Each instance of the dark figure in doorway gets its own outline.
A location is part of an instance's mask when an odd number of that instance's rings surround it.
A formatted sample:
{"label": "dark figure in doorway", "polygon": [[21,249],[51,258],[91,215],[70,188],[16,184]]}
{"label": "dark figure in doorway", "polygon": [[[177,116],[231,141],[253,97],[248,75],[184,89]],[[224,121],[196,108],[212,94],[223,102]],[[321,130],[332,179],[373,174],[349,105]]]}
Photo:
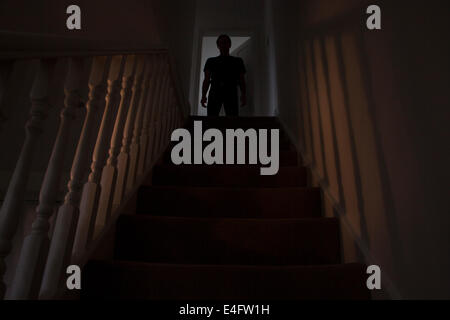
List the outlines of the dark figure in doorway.
{"label": "dark figure in doorway", "polygon": [[[239,112],[238,93],[238,86],[240,87],[241,93],[241,106],[246,106],[246,87],[244,75],[246,71],[242,58],[230,56],[231,40],[229,36],[225,35],[220,35],[217,40],[217,45],[220,52],[220,56],[208,59],[205,65],[204,70],[205,77],[203,82],[201,103],[203,107],[206,107],[208,116],[219,116],[220,111],[223,103],[226,116],[238,116]],[[206,95],[210,86],[211,86],[208,98],[207,100]]]}

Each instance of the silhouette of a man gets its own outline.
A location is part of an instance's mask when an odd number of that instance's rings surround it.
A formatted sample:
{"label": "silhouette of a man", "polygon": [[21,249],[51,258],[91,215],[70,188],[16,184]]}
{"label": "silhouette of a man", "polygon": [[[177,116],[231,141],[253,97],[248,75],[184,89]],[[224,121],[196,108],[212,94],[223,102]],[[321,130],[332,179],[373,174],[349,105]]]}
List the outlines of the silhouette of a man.
{"label": "silhouette of a man", "polygon": [[[216,57],[210,58],[207,61],[204,68],[204,79],[202,89],[202,97],[201,102],[202,106],[207,108],[207,116],[218,116],[223,103],[226,116],[238,116],[239,112],[238,91],[238,85],[241,91],[241,106],[246,106],[246,91],[245,76],[246,70],[242,58],[230,56],[231,38],[227,35],[220,35],[217,40],[217,46],[220,51],[220,55]],[[210,87],[208,100],[206,96]]]}

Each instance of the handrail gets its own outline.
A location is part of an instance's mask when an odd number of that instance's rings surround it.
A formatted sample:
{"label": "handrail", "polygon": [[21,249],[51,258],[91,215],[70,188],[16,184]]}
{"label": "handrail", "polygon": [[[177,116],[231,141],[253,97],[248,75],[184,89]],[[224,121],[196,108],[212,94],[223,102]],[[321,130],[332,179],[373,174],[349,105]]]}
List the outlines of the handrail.
{"label": "handrail", "polygon": [[[40,193],[39,202],[31,232],[24,240],[14,280],[8,291],[7,299],[56,298],[61,289],[66,267],[75,262],[84,263],[100,239],[111,226],[126,203],[144,180],[168,142],[166,141],[172,130],[181,125],[187,115],[187,103],[180,88],[173,60],[167,49],[152,49],[150,50],[54,51],[49,52],[17,51],[0,54],[0,58],[13,61],[25,59],[39,59],[39,66],[31,92],[31,117],[26,126],[26,138],[3,204],[0,210],[0,275],[2,279],[6,269],[5,260],[11,250],[12,241],[17,231],[19,218],[23,214],[21,207],[40,133],[45,130],[43,122],[50,107],[48,100],[53,73],[57,61],[68,64],[64,88],[65,99],[60,114],[59,128]],[[56,206],[56,195],[60,182],[68,138],[72,133],[71,126],[79,108],[85,106],[81,103],[80,92],[83,86],[81,72],[90,59],[89,98],[85,105],[86,114],[72,165],[71,175],[63,204],[59,206],[52,237],[48,239],[49,221]],[[0,280],[0,296],[4,297],[7,288]],[[90,145],[93,137],[97,137],[95,147]],[[85,180],[86,171],[90,171],[89,179]],[[101,126],[95,123],[100,117]]]}
{"label": "handrail", "polygon": [[[168,49],[157,44],[150,47],[145,43],[130,50],[129,46],[125,48],[122,43],[110,40],[101,42],[100,45],[98,40],[88,39],[80,37],[49,34],[9,31],[0,30],[0,61],[11,60],[19,60],[38,59],[103,56],[128,55],[133,54],[137,55],[146,54],[166,53],[169,57],[171,72],[174,79],[178,102],[187,116],[189,109],[188,100],[179,84],[180,80],[176,71],[176,64],[173,55]],[[89,49],[100,47],[103,49]]]}
{"label": "handrail", "polygon": [[101,50],[100,51],[96,50],[88,51],[84,50],[80,50],[80,52],[74,51],[69,52],[65,51],[39,52],[17,51],[13,51],[6,53],[0,51],[0,60],[19,60],[42,59],[61,58],[82,57],[105,56],[128,55],[133,55],[131,54],[140,55],[146,54],[167,53],[169,50],[160,48],[162,49],[132,50],[121,50],[117,49]]}
{"label": "handrail", "polygon": [[0,30],[0,60],[36,59],[45,58],[79,57],[98,56],[100,55],[109,56],[121,54],[146,54],[162,52],[168,52],[167,48],[157,44],[142,43],[131,48],[128,44],[125,48],[124,43],[108,40],[89,39],[71,36],[61,36],[57,35],[19,32],[4,31]]}

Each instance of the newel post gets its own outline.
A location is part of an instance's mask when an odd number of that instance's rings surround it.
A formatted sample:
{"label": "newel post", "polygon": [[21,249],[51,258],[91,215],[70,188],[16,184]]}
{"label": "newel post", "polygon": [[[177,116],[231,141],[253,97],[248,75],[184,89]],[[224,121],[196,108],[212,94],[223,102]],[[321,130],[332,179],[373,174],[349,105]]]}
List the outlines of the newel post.
{"label": "newel post", "polygon": [[72,247],[78,220],[81,195],[85,174],[89,167],[89,163],[92,136],[94,133],[96,116],[105,103],[106,83],[109,61],[108,57],[94,57],[89,82],[89,100],[86,105],[87,112],[73,162],[71,172],[71,176],[68,186],[68,191],[65,197],[63,204],[59,207],[44,273],[40,290],[40,299],[46,299],[54,297],[57,293],[62,280],[71,257]]}
{"label": "newel post", "polygon": [[90,173],[87,181],[84,185],[80,205],[80,214],[74,242],[73,255],[75,260],[81,256],[88,246],[91,239],[98,206],[101,189],[100,183],[103,167],[105,166],[112,128],[120,99],[121,79],[124,71],[125,61],[124,56],[114,56],[112,59],[107,82],[106,105],[104,111],[93,154]]}
{"label": "newel post", "polygon": [[0,211],[0,298],[3,298],[6,290],[6,286],[3,282],[3,277],[6,270],[6,265],[5,260],[11,251],[12,239],[17,229],[23,203],[23,199],[26,189],[33,159],[37,140],[43,131],[44,121],[47,117],[50,106],[48,102],[48,97],[50,89],[50,78],[54,70],[55,60],[41,60],[39,66],[31,91],[31,105],[30,118],[25,126],[26,134],[25,140],[5,197],[3,204]]}

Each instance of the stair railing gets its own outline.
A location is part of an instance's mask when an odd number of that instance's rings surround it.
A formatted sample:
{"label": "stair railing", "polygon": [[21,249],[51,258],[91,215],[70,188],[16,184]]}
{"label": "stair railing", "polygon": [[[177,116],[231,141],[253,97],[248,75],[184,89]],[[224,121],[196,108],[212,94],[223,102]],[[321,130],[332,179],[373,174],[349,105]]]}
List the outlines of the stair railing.
{"label": "stair railing", "polygon": [[[187,114],[187,105],[180,93],[170,54],[166,49],[120,53],[102,53],[97,55],[53,56],[39,59],[39,65],[30,94],[31,105],[30,116],[25,128],[26,136],[0,212],[0,297],[8,299],[50,299],[58,297],[65,284],[66,268],[73,264],[81,266],[86,262],[128,201],[149,174],[153,165],[167,144],[171,131],[182,124]],[[23,210],[24,195],[27,190],[32,163],[37,155],[38,138],[45,129],[44,121],[50,109],[49,97],[56,63],[67,63],[66,79],[55,79],[64,82],[64,103],[61,109],[58,131],[42,184],[31,231],[24,240],[11,286],[7,289],[3,279],[6,269],[6,258],[11,253],[12,244]],[[49,238],[50,221],[57,205],[57,196],[63,173],[63,164],[67,155],[67,146],[78,109],[85,107],[86,113],[77,146],[63,203],[57,209],[53,231]],[[22,56],[18,58],[1,56],[0,103],[6,87],[7,74],[16,60],[28,58]],[[86,84],[82,80],[83,69],[90,64],[88,101],[83,104],[80,92]],[[1,125],[5,117],[1,114]],[[99,126],[96,119],[101,119]]]}

